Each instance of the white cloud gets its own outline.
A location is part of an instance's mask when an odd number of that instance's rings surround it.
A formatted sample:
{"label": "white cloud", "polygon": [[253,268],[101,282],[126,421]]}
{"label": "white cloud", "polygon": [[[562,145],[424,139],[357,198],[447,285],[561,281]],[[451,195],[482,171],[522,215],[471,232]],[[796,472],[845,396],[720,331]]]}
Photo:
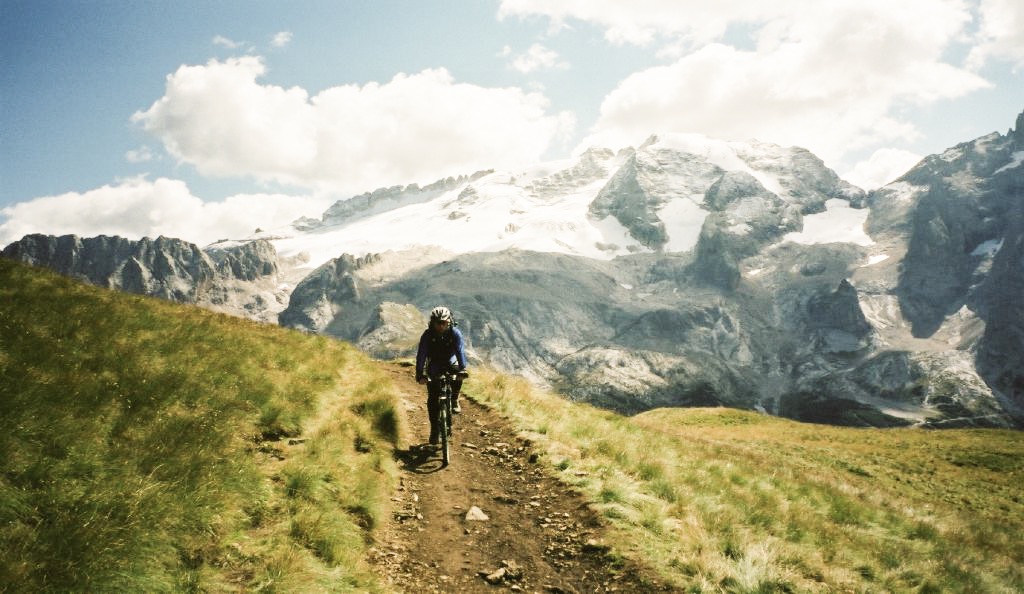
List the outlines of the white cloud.
{"label": "white cloud", "polygon": [[974,68],[980,68],[986,62],[993,59],[1000,59],[1008,61],[1017,69],[1024,68],[1024,4],[1017,0],[981,0],[979,7],[980,23],[977,39],[978,45],[972,49],[967,62]]}
{"label": "white cloud", "polygon": [[317,216],[327,207],[326,202],[305,196],[292,196],[269,194],[237,195],[220,202],[205,202],[192,195],[185,182],[161,177],[152,182],[142,178],[133,178],[82,193],[73,192],[40,198],[3,208],[0,213],[5,219],[0,225],[0,245],[6,245],[30,233],[39,233],[56,235],[73,234],[88,237],[104,234],[136,239],[146,236],[154,238],[160,235],[188,240],[202,246],[218,239],[246,237],[258,227],[271,228],[287,224],[303,215]]}
{"label": "white cloud", "polygon": [[125,153],[125,159],[130,163],[140,163],[152,161],[155,156],[150,147],[144,145],[136,149],[130,150]]}
{"label": "white cloud", "polygon": [[[916,138],[919,132],[899,114],[901,109],[959,97],[990,84],[972,72],[944,61],[946,50],[964,34],[971,15],[960,0],[911,0],[895,3],[885,0],[837,0],[821,3],[787,1],[767,3],[743,0],[721,3],[655,1],[631,3],[628,10],[609,0],[590,3],[543,3],[531,0],[505,0],[502,14],[544,14],[554,19],[579,18],[607,27],[608,36],[633,42],[663,40],[662,56],[679,56],[671,63],[632,74],[604,99],[599,119],[585,144],[634,145],[653,132],[695,132],[724,139],[753,139],[806,147],[831,163],[853,151]],[[742,25],[749,30],[752,49],[740,49],[722,42],[729,25]]]}
{"label": "white cloud", "polygon": [[872,190],[883,186],[895,180],[907,172],[921,160],[922,156],[912,152],[899,149],[884,148],[877,150],[867,159],[855,165],[851,171],[841,174],[842,178],[865,190]]}
{"label": "white cloud", "polygon": [[290,43],[293,37],[293,33],[289,31],[283,31],[275,34],[272,39],[271,45],[276,48],[282,48]]}
{"label": "white cloud", "polygon": [[243,42],[236,42],[228,38],[221,35],[216,35],[212,40],[212,44],[224,47],[228,49],[237,49],[241,47],[246,44]]}
{"label": "white cloud", "polygon": [[771,3],[760,0],[731,0],[723,2],[708,2],[704,0],[634,0],[627,3],[620,0],[590,0],[586,2],[549,0],[502,0],[498,17],[540,15],[550,18],[556,29],[564,27],[567,20],[576,19],[595,24],[605,29],[605,37],[612,43],[623,44],[648,45],[663,37],[683,38],[693,44],[703,44],[721,37],[730,24],[738,22],[755,22],[803,9],[808,3],[797,0],[777,0]]}
{"label": "white cloud", "polygon": [[[510,64],[512,68],[524,74],[543,69],[554,69],[563,70],[569,67],[568,63],[560,59],[559,54],[536,42],[524,53],[515,56],[512,60]],[[503,51],[503,55],[508,56],[512,54],[511,49],[507,45]]]}
{"label": "white cloud", "polygon": [[360,192],[387,185],[433,181],[442,176],[470,173],[483,168],[510,167],[538,160],[550,144],[562,134],[571,117],[547,114],[548,102],[544,96],[514,88],[488,88],[455,82],[446,69],[433,69],[410,75],[400,73],[389,82],[331,87],[312,97],[301,87],[286,88],[258,83],[266,69],[261,58],[249,56],[195,66],[183,66],[167,78],[165,94],[146,111],[136,113],[132,119],[161,140],[169,153],[181,161],[195,165],[200,173],[221,176],[246,176],[330,192]]}

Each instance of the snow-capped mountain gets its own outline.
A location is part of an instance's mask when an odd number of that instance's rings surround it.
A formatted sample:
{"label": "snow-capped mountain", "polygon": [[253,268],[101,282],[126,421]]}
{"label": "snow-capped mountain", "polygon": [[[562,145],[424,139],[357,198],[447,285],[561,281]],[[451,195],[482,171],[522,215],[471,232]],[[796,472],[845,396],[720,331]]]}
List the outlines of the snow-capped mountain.
{"label": "snow-capped mountain", "polygon": [[[1024,113],[1012,132],[983,137],[930,157],[892,184],[869,195],[845,182],[808,151],[756,142],[724,142],[696,135],[662,134],[632,150],[591,149],[575,158],[516,171],[485,171],[428,185],[385,188],[336,203],[317,219],[305,218],[249,238],[204,247],[211,264],[195,303],[347,339],[380,356],[407,355],[424,323],[422,312],[441,302],[453,307],[476,358],[559,388],[565,395],[630,413],[658,406],[725,405],[759,409],[800,419],[858,425],[1011,426],[1024,421],[1024,313],[1020,304],[1024,234]],[[5,248],[4,255],[54,267],[109,286],[154,293],[187,264],[172,254],[146,260],[124,247],[109,250],[106,276],[87,272],[103,255],[82,256],[83,241],[32,236]]]}
{"label": "snow-capped mountain", "polygon": [[[283,257],[310,255],[305,266],[313,268],[343,252],[360,257],[367,254],[432,247],[451,254],[499,251],[513,249],[574,255],[603,260],[636,253],[686,252],[694,248],[709,210],[704,204],[704,193],[730,171],[748,175],[790,206],[797,223],[802,212],[820,212],[831,197],[846,201],[863,199],[863,193],[842,181],[807,151],[759,143],[721,142],[697,135],[655,135],[637,150],[590,149],[576,159],[542,164],[527,170],[512,172],[488,171],[461,178],[444,180],[423,188],[416,185],[383,189],[335,203],[320,219],[302,219],[295,224],[258,235],[272,242]],[[655,229],[659,240],[649,239],[647,229]],[[734,214],[741,218],[750,215],[740,207]]]}

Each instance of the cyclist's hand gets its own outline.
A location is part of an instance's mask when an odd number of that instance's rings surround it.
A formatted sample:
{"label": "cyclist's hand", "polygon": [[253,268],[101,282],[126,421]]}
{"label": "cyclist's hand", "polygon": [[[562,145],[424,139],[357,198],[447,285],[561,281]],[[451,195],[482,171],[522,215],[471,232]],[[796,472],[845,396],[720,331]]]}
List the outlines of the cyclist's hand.
{"label": "cyclist's hand", "polygon": [[423,385],[428,383],[428,379],[425,377],[419,377],[421,378],[417,378],[417,383]]}

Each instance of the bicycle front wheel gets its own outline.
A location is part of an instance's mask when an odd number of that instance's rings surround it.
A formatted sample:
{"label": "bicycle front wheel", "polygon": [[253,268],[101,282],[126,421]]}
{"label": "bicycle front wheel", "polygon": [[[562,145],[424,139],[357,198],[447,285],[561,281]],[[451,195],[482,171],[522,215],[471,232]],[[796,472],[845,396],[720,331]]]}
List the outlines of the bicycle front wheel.
{"label": "bicycle front wheel", "polygon": [[439,415],[440,436],[442,449],[442,457],[443,463],[446,467],[449,462],[449,447],[450,437],[449,435],[450,419],[447,405],[443,403],[440,410]]}

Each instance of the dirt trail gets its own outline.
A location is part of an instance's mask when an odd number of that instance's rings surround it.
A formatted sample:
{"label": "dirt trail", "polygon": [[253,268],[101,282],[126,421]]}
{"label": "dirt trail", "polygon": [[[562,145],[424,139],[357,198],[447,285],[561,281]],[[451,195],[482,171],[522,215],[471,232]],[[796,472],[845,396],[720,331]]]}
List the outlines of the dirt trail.
{"label": "dirt trail", "polygon": [[[381,529],[370,557],[395,592],[485,592],[508,591],[566,593],[663,591],[662,587],[644,578],[644,572],[628,563],[616,563],[610,558],[600,519],[580,496],[539,469],[529,448],[497,414],[467,398],[460,399],[463,413],[457,417],[450,465],[442,468],[440,452],[424,446],[429,430],[426,416],[425,389],[414,382],[411,368],[395,364],[387,364],[395,385],[402,394],[411,444],[401,444],[398,454],[402,468],[401,483],[392,501],[392,520]],[[467,520],[466,515],[474,505],[485,513],[487,520]]]}

